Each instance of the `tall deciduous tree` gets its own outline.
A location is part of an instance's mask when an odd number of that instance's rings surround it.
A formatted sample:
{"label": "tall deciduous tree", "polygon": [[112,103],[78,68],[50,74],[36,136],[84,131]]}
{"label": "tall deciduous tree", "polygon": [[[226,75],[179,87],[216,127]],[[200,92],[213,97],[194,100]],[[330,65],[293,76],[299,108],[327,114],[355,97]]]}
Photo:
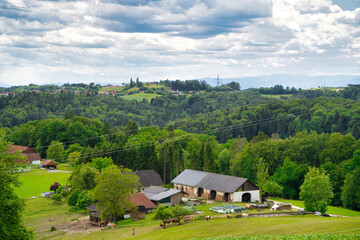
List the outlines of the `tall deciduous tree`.
{"label": "tall deciduous tree", "polygon": [[82,165],[77,168],[77,171],[74,172],[71,177],[71,182],[72,188],[76,189],[85,190],[92,190],[96,185],[95,178],[99,175],[99,171],[95,168],[90,166],[84,165]]}
{"label": "tall deciduous tree", "polygon": [[101,206],[101,218],[103,219],[112,218],[114,222],[117,216],[125,213],[126,210],[133,208],[132,203],[130,200],[131,195],[139,186],[139,179],[137,175],[131,170],[126,168],[120,168],[114,165],[112,165],[102,170],[101,174],[96,177],[96,182],[97,184],[93,191],[94,198],[98,201],[98,206]]}
{"label": "tall deciduous tree", "polygon": [[326,175],[324,170],[320,170],[317,168],[313,167],[308,169],[310,171],[306,174],[304,182],[300,188],[301,189],[300,194],[300,199],[304,201],[305,209],[308,211],[320,211],[323,215],[326,211],[326,207],[330,202],[333,197],[333,194],[331,186],[329,177]]}
{"label": "tall deciduous tree", "polygon": [[14,187],[12,186],[18,187],[20,184],[16,175],[13,173],[18,169],[19,165],[15,163],[15,158],[20,159],[19,154],[15,155],[9,152],[9,143],[5,140],[3,131],[0,131],[0,224],[0,233],[1,239],[9,240],[16,239],[33,239],[34,236],[32,231],[27,230],[23,223],[21,214],[25,207],[24,201],[19,198],[14,192]]}
{"label": "tall deciduous tree", "polygon": [[57,161],[61,161],[62,159],[62,155],[64,151],[64,147],[62,143],[57,141],[52,141],[49,147],[46,152],[48,160],[49,159],[53,159]]}

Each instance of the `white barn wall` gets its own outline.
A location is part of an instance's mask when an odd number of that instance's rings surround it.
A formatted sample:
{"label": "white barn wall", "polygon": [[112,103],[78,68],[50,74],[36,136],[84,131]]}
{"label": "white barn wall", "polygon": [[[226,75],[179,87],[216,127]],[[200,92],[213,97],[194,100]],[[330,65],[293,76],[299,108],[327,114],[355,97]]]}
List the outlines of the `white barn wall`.
{"label": "white barn wall", "polygon": [[242,195],[246,193],[250,193],[251,197],[251,202],[260,202],[260,191],[258,190],[251,190],[253,191],[248,191],[234,192],[234,198],[233,202],[242,202]]}

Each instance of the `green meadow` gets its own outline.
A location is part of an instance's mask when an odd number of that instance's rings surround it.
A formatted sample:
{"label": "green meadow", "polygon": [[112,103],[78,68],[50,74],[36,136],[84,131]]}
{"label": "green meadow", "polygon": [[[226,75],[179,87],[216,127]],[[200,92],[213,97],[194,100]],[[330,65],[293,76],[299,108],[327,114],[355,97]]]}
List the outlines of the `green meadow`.
{"label": "green meadow", "polygon": [[[180,225],[174,224],[169,225],[167,229],[163,229],[159,227],[159,222],[150,225],[130,226],[126,225],[122,226],[120,220],[115,229],[107,229],[101,232],[79,233],[64,235],[55,239],[138,239],[180,239],[224,237],[235,236],[250,236],[280,234],[313,234],[330,233],[337,234],[341,233],[352,234],[360,234],[360,218],[351,217],[345,218],[327,218],[307,215],[309,216],[284,217],[266,218],[242,218],[236,219],[216,218],[209,221],[201,220],[195,220],[189,223]],[[135,229],[136,236],[132,235],[133,229]]]}
{"label": "green meadow", "polygon": [[35,196],[40,196],[41,192],[45,192],[49,191],[49,186],[55,182],[59,182],[61,185],[65,185],[69,178],[72,173],[64,172],[53,172],[40,169],[32,169],[30,172],[18,173],[19,177],[19,181],[21,182],[21,186],[19,188],[15,188],[15,193],[21,198],[27,198]]}
{"label": "green meadow", "polygon": [[161,95],[150,93],[138,93],[134,94],[125,96],[121,96],[124,98],[128,100],[132,100],[141,101],[144,99],[148,100],[149,101],[153,98],[160,96],[161,96]]}
{"label": "green meadow", "polygon": [[[354,217],[360,217],[360,213],[359,211],[355,211],[348,209],[343,208],[339,207],[329,206],[328,207],[327,213],[330,214],[345,216]],[[272,200],[280,202],[286,202],[290,203],[294,206],[304,208],[304,206],[303,201],[297,200],[291,200],[279,198],[274,198],[274,197],[269,200]]]}

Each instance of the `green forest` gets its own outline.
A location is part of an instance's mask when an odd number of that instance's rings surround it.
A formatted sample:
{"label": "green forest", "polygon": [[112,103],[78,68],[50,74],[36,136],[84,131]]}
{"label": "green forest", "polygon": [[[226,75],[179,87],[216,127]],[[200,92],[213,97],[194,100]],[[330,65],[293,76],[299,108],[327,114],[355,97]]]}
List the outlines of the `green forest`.
{"label": "green forest", "polygon": [[[67,162],[79,169],[74,176],[85,166],[92,166],[99,169],[110,160],[114,164],[135,170],[156,169],[167,184],[184,169],[194,169],[248,178],[256,184],[259,180],[257,176],[260,164],[266,166],[270,180],[281,186],[281,191],[269,191],[269,195],[292,199],[299,199],[300,187],[310,167],[322,168],[329,177],[334,195],[331,204],[360,211],[360,174],[360,85],[350,85],[340,91],[328,88],[308,90],[281,87],[240,90],[240,86],[233,83],[219,87],[211,87],[200,81],[176,82],[164,81],[156,84],[163,92],[150,100],[127,100],[122,93],[115,95],[99,95],[100,86],[81,85],[82,92],[71,91],[80,87],[67,85],[68,91],[62,90],[55,93],[49,90],[35,92],[26,88],[0,97],[0,121],[8,140],[15,144],[32,147],[41,153],[42,158],[50,158],[60,162]],[[138,91],[145,86],[136,81],[125,87],[120,91]],[[270,97],[272,95],[285,94],[280,97]]]}

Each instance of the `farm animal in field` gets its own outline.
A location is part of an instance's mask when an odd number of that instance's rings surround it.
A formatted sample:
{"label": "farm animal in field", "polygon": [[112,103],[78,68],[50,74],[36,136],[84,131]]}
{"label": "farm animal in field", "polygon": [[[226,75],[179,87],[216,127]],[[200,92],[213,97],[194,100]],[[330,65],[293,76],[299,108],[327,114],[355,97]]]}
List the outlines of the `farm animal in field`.
{"label": "farm animal in field", "polygon": [[227,218],[230,219],[232,219],[232,215],[231,214],[227,214]]}
{"label": "farm animal in field", "polygon": [[170,219],[168,219],[164,221],[166,224],[169,224],[173,221]]}
{"label": "farm animal in field", "polygon": [[165,228],[165,225],[164,224],[160,224],[161,229],[162,228]]}
{"label": "farm animal in field", "polygon": [[116,225],[115,223],[111,223],[112,230],[113,229],[114,229]]}
{"label": "farm animal in field", "polygon": [[184,217],[184,222],[189,222],[193,220],[193,216],[192,215],[188,215]]}
{"label": "farm animal in field", "polygon": [[174,223],[178,223],[180,222],[176,219],[171,219],[171,222]]}
{"label": "farm animal in field", "polygon": [[100,221],[99,223],[99,227],[105,227],[107,223],[104,221]]}
{"label": "farm animal in field", "polygon": [[248,214],[246,213],[242,213],[242,218],[244,218],[248,217]]}
{"label": "farm animal in field", "polygon": [[211,220],[211,216],[206,216],[205,219],[207,221]]}
{"label": "farm animal in field", "polygon": [[250,204],[246,204],[246,208],[251,209],[252,209],[252,206]]}

